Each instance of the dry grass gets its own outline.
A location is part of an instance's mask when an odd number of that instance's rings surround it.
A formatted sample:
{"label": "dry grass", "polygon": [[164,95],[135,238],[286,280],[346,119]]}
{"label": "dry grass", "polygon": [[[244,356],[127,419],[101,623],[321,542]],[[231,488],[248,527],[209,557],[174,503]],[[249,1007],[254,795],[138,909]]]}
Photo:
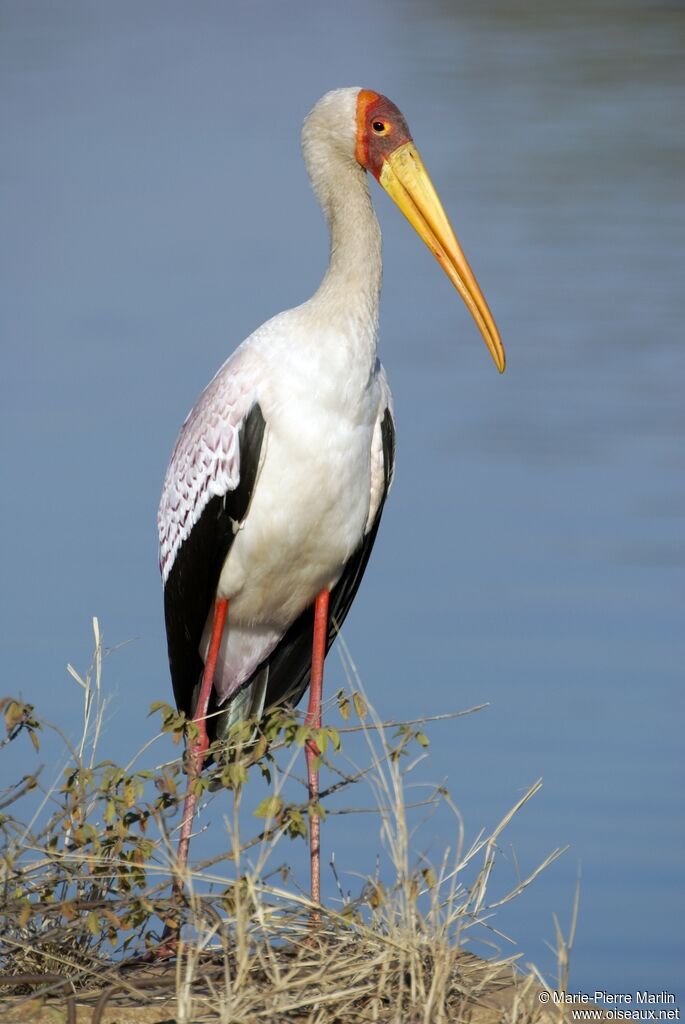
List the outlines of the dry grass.
{"label": "dry grass", "polygon": [[[537,869],[501,896],[488,895],[502,830],[542,785],[536,781],[493,831],[466,845],[461,820],[446,790],[433,791],[420,804],[444,803],[454,815],[457,843],[433,864],[417,852],[406,796],[407,778],[425,753],[424,723],[384,723],[370,709],[345,648],[349,687],[336,698],[342,725],[314,732],[331,780],[321,799],[324,811],[338,793],[362,781],[372,790],[388,867],[363,879],[356,897],[340,892],[337,910],[326,908],[314,927],[308,898],[276,881],[271,867],[287,839],[304,836],[311,807],[292,798],[293,767],[309,734],[296,713],[278,713],[255,745],[251,729],[235,736],[238,753],[202,781],[203,794],[216,786],[228,789],[227,850],[222,856],[195,866],[186,878],[183,899],[172,888],[174,858],[173,833],[185,782],[181,758],[152,769],[138,768],[166,731],[178,742],[189,727],[170,707],[155,704],[163,729],[126,767],[97,760],[106,702],[102,690],[102,644],[95,620],[95,657],[85,676],[68,669],[83,691],[83,733],[77,746],[65,742],[67,767],[59,783],[43,784],[38,774],[26,776],[0,794],[0,881],[2,885],[0,979],[8,998],[0,1006],[1,1020],[183,1022],[305,1021],[320,1024],[368,1022],[529,1021],[545,1017],[537,996],[539,979],[517,973],[513,960],[483,960],[464,949],[475,932],[497,933],[492,913],[515,897],[562,851],[554,850]],[[7,729],[6,748],[27,735],[37,749],[46,730],[29,705],[8,698],[2,703]],[[260,772],[269,778],[271,792],[259,805],[259,828],[244,836],[246,815],[241,811],[248,775]],[[178,957],[172,964],[142,962],[158,943],[163,921],[171,923],[181,935]],[[351,732],[364,736],[368,758],[363,768],[346,763],[344,747]],[[558,932],[559,984],[566,983],[570,945]]]}

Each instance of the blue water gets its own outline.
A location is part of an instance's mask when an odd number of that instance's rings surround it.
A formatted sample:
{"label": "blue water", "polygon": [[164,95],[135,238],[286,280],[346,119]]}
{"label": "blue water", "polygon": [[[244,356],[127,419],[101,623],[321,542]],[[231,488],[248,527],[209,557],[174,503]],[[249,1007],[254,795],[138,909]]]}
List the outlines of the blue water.
{"label": "blue water", "polygon": [[[67,660],[85,668],[91,652],[90,617],[97,613],[109,645],[131,640],[105,663],[112,700],[105,743],[125,758],[148,737],[147,706],[169,692],[156,557],[155,515],[162,475],[178,427],[192,401],[231,349],[268,315],[308,297],[324,270],[327,240],[299,156],[298,124],[319,95],[333,86],[359,84],[386,92],[401,107],[499,323],[510,361],[500,380],[465,309],[385,195],[373,191],[386,240],[381,350],[395,393],[399,448],[397,478],[371,565],[344,634],[380,715],[410,717],[490,702],[477,716],[431,727],[431,759],[416,769],[417,781],[447,781],[471,837],[494,825],[537,777],[545,787],[505,832],[492,896],[501,895],[556,847],[571,848],[495,920],[518,944],[499,947],[551,972],[554,912],[567,928],[578,872],[581,877],[580,919],[570,974],[575,990],[677,990],[682,981],[683,381],[682,193],[683,7],[664,3],[355,3],[339,5],[5,2],[0,6],[2,371],[2,639],[5,685],[77,735],[79,695],[63,670]],[[342,870],[371,872],[380,843],[374,818],[330,820],[324,838]],[[420,827],[415,844],[433,856],[456,837],[452,818],[440,812]],[[343,671],[332,659],[328,686],[340,685]]]}

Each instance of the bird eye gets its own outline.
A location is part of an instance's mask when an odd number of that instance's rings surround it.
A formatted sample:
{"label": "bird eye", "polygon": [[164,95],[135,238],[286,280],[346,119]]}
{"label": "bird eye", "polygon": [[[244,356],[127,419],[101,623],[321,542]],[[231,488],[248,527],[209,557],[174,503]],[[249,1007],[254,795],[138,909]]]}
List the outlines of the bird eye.
{"label": "bird eye", "polygon": [[375,133],[382,134],[387,131],[387,125],[382,121],[373,121],[372,126]]}

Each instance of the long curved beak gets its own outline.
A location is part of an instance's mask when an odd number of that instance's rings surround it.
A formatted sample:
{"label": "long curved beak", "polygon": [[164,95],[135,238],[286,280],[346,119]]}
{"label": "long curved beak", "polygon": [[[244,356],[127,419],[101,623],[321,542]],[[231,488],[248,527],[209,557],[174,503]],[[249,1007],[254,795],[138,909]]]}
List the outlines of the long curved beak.
{"label": "long curved beak", "polygon": [[400,208],[424,242],[433,253],[471,312],[500,373],[504,372],[506,361],[504,348],[497,328],[486,301],[457,240],[433,185],[417,150],[412,142],[405,142],[385,158],[378,181]]}

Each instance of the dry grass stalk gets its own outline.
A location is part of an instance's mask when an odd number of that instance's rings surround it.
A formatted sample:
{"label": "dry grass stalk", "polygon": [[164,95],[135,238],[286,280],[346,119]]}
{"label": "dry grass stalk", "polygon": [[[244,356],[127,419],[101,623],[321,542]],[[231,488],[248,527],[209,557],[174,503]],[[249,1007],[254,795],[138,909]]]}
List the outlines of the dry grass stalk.
{"label": "dry grass stalk", "polygon": [[[84,1020],[143,1020],[142,1011],[185,1022],[298,1021],[325,1024],[375,1021],[430,1024],[467,1019],[529,1021],[542,1013],[533,978],[516,981],[515,958],[486,962],[463,948],[482,926],[497,934],[490,919],[494,909],[516,897],[562,851],[556,850],[503,897],[488,895],[500,837],[514,815],[541,787],[536,781],[494,830],[466,846],[461,817],[444,788],[411,805],[406,798],[407,778],[425,755],[424,722],[385,723],[372,710],[344,643],[348,690],[337,698],[345,725],[316,733],[333,778],[323,800],[363,779],[373,794],[385,854],[391,868],[364,878],[357,897],[342,896],[340,910],[323,909],[320,926],[311,929],[309,899],[274,882],[269,870],[285,839],[306,833],[308,806],[289,797],[294,766],[308,735],[299,716],[285,712],[268,724],[265,739],[254,745],[251,727],[236,737],[237,756],[216,763],[213,780],[203,780],[203,792],[222,780],[232,804],[226,820],[228,854],[188,871],[184,900],[171,889],[174,862],[173,825],[183,787],[182,758],[153,769],[139,769],[137,757],[121,768],[97,761],[106,704],[102,689],[103,651],[98,623],[94,619],[95,653],[90,671],[83,676],[68,666],[84,697],[83,731],[75,748],[66,742],[68,767],[63,782],[44,788],[37,775],[24,778],[1,797],[2,983],[10,998],[1,1019],[28,1020],[65,1001],[65,983]],[[408,809],[440,801],[454,813],[456,844],[434,864],[414,851],[419,841],[409,822]],[[243,791],[248,772],[260,769],[271,776],[271,793],[260,809],[263,822],[257,833],[244,837]],[[10,742],[25,732],[36,747],[45,728],[28,704],[7,700],[2,705]],[[183,939],[175,965],[143,964],[138,957],[153,946],[163,921],[174,920]],[[366,741],[369,761],[361,766],[345,762],[339,733],[360,730]],[[159,705],[164,730],[178,742],[188,725],[172,709]],[[565,985],[576,915],[569,940],[558,942],[559,985]],[[230,873],[216,869],[229,858]]]}

